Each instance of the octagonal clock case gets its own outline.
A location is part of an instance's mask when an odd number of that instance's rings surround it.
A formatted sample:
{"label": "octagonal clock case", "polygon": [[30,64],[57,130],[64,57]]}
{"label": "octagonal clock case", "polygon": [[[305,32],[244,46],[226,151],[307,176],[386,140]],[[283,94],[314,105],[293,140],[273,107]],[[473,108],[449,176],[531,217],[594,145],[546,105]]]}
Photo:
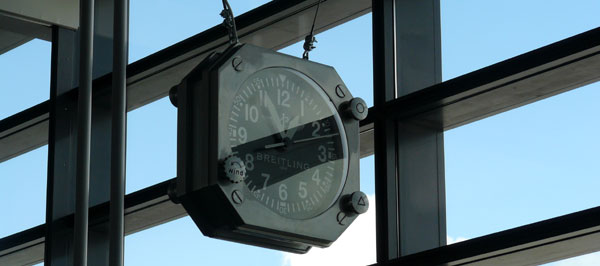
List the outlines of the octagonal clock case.
{"label": "octagonal clock case", "polygon": [[178,108],[177,175],[176,181],[172,183],[169,195],[174,202],[180,202],[205,236],[297,253],[305,253],[313,246],[326,247],[335,241],[360,213],[364,213],[368,207],[368,199],[359,189],[359,121],[367,116],[367,105],[359,98],[353,98],[334,68],[247,44],[232,45],[223,52],[210,54],[184,78],[180,84],[171,89],[170,96],[173,103]]}

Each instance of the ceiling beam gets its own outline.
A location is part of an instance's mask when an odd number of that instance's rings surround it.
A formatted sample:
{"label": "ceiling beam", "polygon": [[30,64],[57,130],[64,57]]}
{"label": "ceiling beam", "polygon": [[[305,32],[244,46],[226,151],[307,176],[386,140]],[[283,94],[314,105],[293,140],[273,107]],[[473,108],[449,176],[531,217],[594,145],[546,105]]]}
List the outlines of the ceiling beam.
{"label": "ceiling beam", "polygon": [[[536,265],[594,252],[600,250],[600,207],[586,210],[554,218],[434,249],[410,255],[380,265],[503,265]],[[125,231],[127,235],[165,223],[188,215],[182,207],[171,202],[167,193],[169,186],[176,179],[171,179],[127,195],[125,199]],[[41,262],[43,258],[45,226],[41,225],[7,237],[0,239],[0,265],[28,265]],[[109,202],[90,208],[90,227],[107,221]],[[62,222],[73,224],[73,215],[62,218]]]}
{"label": "ceiling beam", "polygon": [[[556,95],[600,80],[600,27],[588,31],[549,45],[432,86],[415,93],[395,99],[384,106],[381,114],[390,115],[398,119],[415,119],[431,126],[448,130],[506,111]],[[368,118],[363,124],[371,124],[375,115]],[[378,113],[376,109],[371,113]]]}
{"label": "ceiling beam", "polygon": [[442,247],[406,256],[385,263],[373,264],[378,266],[391,265],[445,265],[449,266],[456,265],[482,266],[503,265],[523,266],[528,265],[538,265],[589,253],[600,250],[600,207],[586,210],[503,231]]}
{"label": "ceiling beam", "polygon": [[49,26],[55,25],[67,28],[74,29],[78,28],[79,24],[79,0],[20,0],[18,1],[0,1],[0,15],[10,16],[25,21],[27,21],[42,25]]}
{"label": "ceiling beam", "polygon": [[[51,41],[52,37],[51,28],[48,26],[40,24],[26,20],[19,19],[12,16],[7,15],[0,12],[0,30],[1,30],[27,37],[30,39],[36,38],[48,41]],[[0,51],[2,46],[0,45]]]}
{"label": "ceiling beam", "polygon": [[[211,52],[223,50],[228,46],[228,34],[224,27],[218,25],[133,63],[127,66],[127,78],[128,112],[166,96],[170,88],[179,83],[186,74]],[[286,47],[304,39],[312,23],[316,2],[311,0],[281,0],[270,2],[237,17],[236,21],[241,41],[276,50]],[[48,143],[48,101],[38,105],[47,108],[43,110],[26,110],[11,117],[0,121],[0,163]],[[355,0],[328,0],[321,4],[315,31],[321,32],[370,12],[371,1]],[[109,74],[94,80],[94,95],[110,93],[111,80]],[[64,97],[75,97],[77,89]]]}
{"label": "ceiling beam", "polygon": [[417,92],[400,97],[386,104],[381,112],[373,108],[369,108],[369,116],[361,122],[361,156],[373,155],[373,123],[377,115],[392,116],[400,120],[411,119],[435,128],[447,130],[463,125],[571,90],[600,80],[600,27],[588,31],[546,46],[438,84],[429,87]]}

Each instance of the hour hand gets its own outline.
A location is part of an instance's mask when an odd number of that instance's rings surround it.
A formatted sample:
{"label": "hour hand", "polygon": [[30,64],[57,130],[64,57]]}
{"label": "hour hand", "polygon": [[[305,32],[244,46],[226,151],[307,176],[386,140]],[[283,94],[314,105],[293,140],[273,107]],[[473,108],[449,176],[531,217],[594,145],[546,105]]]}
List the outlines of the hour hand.
{"label": "hour hand", "polygon": [[266,150],[276,148],[282,147],[286,145],[284,142],[280,142],[278,143],[268,144],[264,146],[265,151]]}

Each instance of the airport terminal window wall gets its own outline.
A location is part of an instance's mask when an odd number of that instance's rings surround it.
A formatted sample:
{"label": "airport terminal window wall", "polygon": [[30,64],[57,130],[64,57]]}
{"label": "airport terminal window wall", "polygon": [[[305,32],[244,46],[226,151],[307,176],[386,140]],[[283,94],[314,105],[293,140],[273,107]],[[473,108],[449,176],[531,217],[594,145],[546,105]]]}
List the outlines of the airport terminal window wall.
{"label": "airport terminal window wall", "polygon": [[[593,134],[598,131],[595,119],[600,112],[591,101],[599,97],[599,84],[595,83],[576,90],[445,132],[445,150],[448,244],[600,205],[595,193],[600,174],[593,166],[599,161],[592,154],[600,145]],[[598,3],[591,1],[577,5],[554,1],[510,2],[486,3],[485,7],[478,1],[460,2],[442,1],[442,32],[443,80],[449,79],[598,26],[593,10],[599,9]],[[171,263],[186,265],[201,260],[207,264],[232,264],[219,255],[232,251],[249,262],[264,265],[311,265],[311,253],[320,257],[339,257],[338,249],[348,254],[344,259],[359,265],[375,263],[374,226],[374,197],[370,211],[362,217],[329,249],[311,251],[309,255],[299,256],[207,238],[200,233],[189,217],[184,218],[128,236],[126,240],[126,264],[131,265],[154,263]],[[128,193],[175,177],[176,111],[166,97],[128,114]],[[219,1],[210,2],[210,8],[189,8],[190,3],[171,3],[167,1],[156,1],[154,8],[146,10],[145,1],[133,0],[131,4],[130,63],[221,22]],[[318,35],[317,48],[311,54],[311,59],[335,67],[354,95],[363,98],[372,106],[371,14],[368,14]],[[23,172],[18,184],[0,183],[9,195],[19,198],[24,190],[34,189],[40,201],[31,199],[32,209],[42,208],[40,212],[30,212],[41,217],[29,217],[14,206],[0,206],[0,210],[9,209],[18,216],[31,218],[30,224],[20,222],[2,237],[44,222],[45,200],[46,146],[0,164],[0,177],[10,176],[16,164],[34,166]],[[22,90],[11,100],[5,97],[6,89],[0,92],[0,119],[48,99],[50,43],[35,40],[10,52],[36,47],[32,63],[41,68],[40,76],[48,79],[26,82],[44,82],[31,88],[43,88],[42,92]],[[361,159],[361,189],[370,196],[374,195],[373,172],[373,156]],[[597,253],[558,262],[551,265],[592,265],[598,258]],[[230,1],[236,13],[240,14],[267,1],[241,1]],[[369,250],[357,252],[348,251],[357,240],[372,244]],[[162,12],[170,13],[174,20],[155,20],[151,12],[155,7]],[[302,42],[281,50],[286,53],[300,57]],[[13,54],[0,55],[0,67]],[[558,21],[552,14],[559,9],[564,18]]]}
{"label": "airport terminal window wall", "polygon": [[[598,158],[594,153],[600,148],[596,135],[598,124],[590,122],[597,120],[600,110],[593,101],[600,96],[600,84],[594,83],[587,86],[444,132],[445,142],[447,224],[449,244],[594,207],[600,206],[596,189],[600,184],[600,173],[597,168]],[[583,1],[576,4],[557,1],[510,1],[492,2],[470,1],[442,1],[442,47],[443,79],[447,80],[597,27],[599,23],[594,11],[600,9],[600,3],[593,1]],[[595,253],[553,263],[547,265],[594,265],[598,263],[599,254]]]}
{"label": "airport terminal window wall", "polygon": [[[169,263],[175,263],[179,265],[191,265],[201,259],[203,263],[217,265],[229,265],[239,262],[241,256],[250,265],[304,265],[329,259],[332,263],[344,254],[344,261],[358,265],[365,265],[375,263],[375,245],[369,245],[367,249],[353,245],[358,241],[367,241],[374,244],[375,238],[373,156],[361,159],[361,190],[368,194],[372,204],[367,214],[361,216],[330,248],[324,249],[315,248],[306,255],[296,255],[204,237],[190,218],[185,217],[126,237],[125,261],[127,265],[143,265]],[[128,134],[127,189],[128,193],[176,177],[176,110],[166,97],[150,104],[128,113]],[[311,54],[311,60],[334,66],[354,96],[363,98],[372,107],[372,60],[371,15],[368,14],[317,35],[317,47]],[[144,8],[135,11],[136,1],[132,1],[130,57],[132,61],[161,49],[187,37],[186,32],[191,36],[201,30],[197,25],[213,26],[221,22],[221,18],[207,8],[202,9],[202,20],[196,15],[179,19],[171,27],[181,28],[181,33],[169,33],[173,29],[163,25],[154,25],[152,19],[153,15],[144,12]],[[279,51],[299,58],[303,53],[302,41]],[[234,10],[238,15],[256,3],[230,1]],[[340,48],[339,43],[353,43],[366,51],[356,54],[351,47]],[[224,250],[235,251],[236,256],[222,256]],[[161,2],[169,10],[175,10],[178,6],[171,6]],[[214,10],[220,11],[220,6],[214,3]],[[181,254],[174,258],[163,254]],[[190,23],[190,20],[199,20],[198,24]],[[168,40],[161,39],[163,32]],[[147,34],[152,30],[156,30],[154,34]]]}

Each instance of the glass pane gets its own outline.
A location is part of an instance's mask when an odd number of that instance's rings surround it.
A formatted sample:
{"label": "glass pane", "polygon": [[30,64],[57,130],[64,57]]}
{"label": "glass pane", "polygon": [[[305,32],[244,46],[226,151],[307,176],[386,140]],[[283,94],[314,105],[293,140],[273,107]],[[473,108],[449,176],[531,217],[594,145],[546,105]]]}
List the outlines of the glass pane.
{"label": "glass pane", "polygon": [[203,236],[189,216],[127,236],[125,242],[125,265],[200,265],[280,265],[280,252],[231,242],[214,239]]}
{"label": "glass pane", "polygon": [[[600,96],[600,84],[596,83],[591,85],[445,132],[445,154],[447,209],[447,228],[449,243],[472,238],[600,205],[600,201],[595,190],[600,184],[600,173],[596,166],[600,162],[594,153],[600,146],[597,136],[598,126],[597,120],[600,110],[594,100]],[[594,28],[598,26],[597,11],[600,7],[600,1],[579,1],[576,6],[572,2],[556,1],[469,1],[441,1],[442,22],[443,75],[445,80],[461,75]]]}
{"label": "glass pane", "polygon": [[12,50],[0,55],[0,120],[15,114],[40,103],[48,99],[50,94],[50,74],[51,66],[50,62],[51,54],[51,43],[43,40],[34,39]]}
{"label": "glass pane", "polygon": [[[132,0],[130,3],[130,37],[129,44],[130,50],[129,57],[129,61],[133,62],[201,32],[214,26],[222,24],[223,19],[219,14],[223,8],[222,1],[181,1],[155,0],[150,2],[141,0]],[[255,0],[251,1],[243,0],[230,0],[229,2],[235,15],[241,14],[270,1],[264,0]]]}
{"label": "glass pane", "polygon": [[[325,32],[316,35],[317,43],[315,43],[316,48],[310,52],[309,57],[311,61],[333,66],[336,70],[354,97],[360,97],[364,99],[369,106],[373,106],[372,44],[372,29],[371,22],[373,21],[370,13],[340,25]],[[278,51],[301,58],[304,51],[303,46],[304,40]],[[306,28],[307,35],[310,31],[310,28]]]}
{"label": "glass pane", "polygon": [[562,215],[600,205],[597,189],[600,185],[600,171],[597,166],[599,162],[597,152],[600,148],[600,141],[597,136],[600,124],[590,122],[597,121],[600,111],[595,102],[600,96],[600,83],[595,83],[557,96],[445,132],[448,236],[471,238]]}
{"label": "glass pane", "polygon": [[599,26],[597,13],[600,8],[600,1],[592,0],[584,0],[575,2],[535,0],[527,1],[512,0],[502,1],[488,1],[468,0],[466,1],[441,1],[441,9],[443,72],[444,79],[449,79],[541,47]]}
{"label": "glass pane", "polygon": [[127,138],[127,187],[126,192],[130,193],[161,182],[176,177],[177,110],[171,103],[167,97],[164,98],[128,113]]}
{"label": "glass pane", "polygon": [[40,225],[45,223],[47,160],[48,153],[47,146],[45,146],[7,161],[0,163],[0,213],[2,213],[0,220],[0,238]]}

